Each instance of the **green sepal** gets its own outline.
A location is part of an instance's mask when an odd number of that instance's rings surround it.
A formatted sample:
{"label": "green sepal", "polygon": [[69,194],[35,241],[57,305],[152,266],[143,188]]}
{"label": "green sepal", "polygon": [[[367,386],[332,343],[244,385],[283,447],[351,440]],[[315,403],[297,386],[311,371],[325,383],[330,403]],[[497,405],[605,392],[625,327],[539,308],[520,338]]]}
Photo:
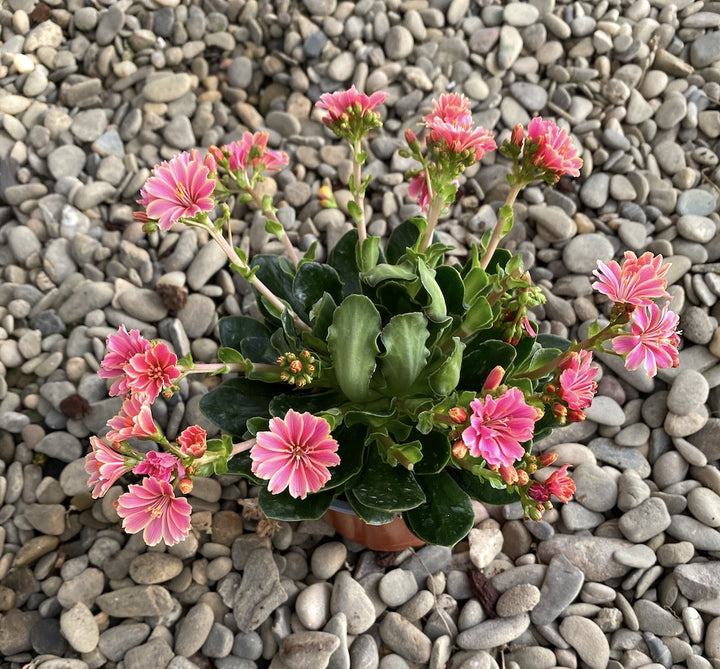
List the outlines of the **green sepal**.
{"label": "green sepal", "polygon": [[193,357],[191,352],[189,352],[184,356],[178,359],[176,363],[178,367],[184,367],[188,369],[192,369],[194,365]]}
{"label": "green sepal", "polygon": [[474,522],[474,514],[471,501],[467,493],[459,487],[445,470],[437,474],[417,477],[417,481],[426,496],[426,502],[405,512],[403,516],[411,531],[419,538],[431,544],[452,546],[466,537]]}

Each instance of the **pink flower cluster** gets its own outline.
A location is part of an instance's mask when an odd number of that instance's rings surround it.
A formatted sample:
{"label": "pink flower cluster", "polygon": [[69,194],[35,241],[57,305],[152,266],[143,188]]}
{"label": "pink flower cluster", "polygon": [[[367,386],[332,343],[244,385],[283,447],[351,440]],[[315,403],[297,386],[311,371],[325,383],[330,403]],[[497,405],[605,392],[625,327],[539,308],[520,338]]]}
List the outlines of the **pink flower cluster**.
{"label": "pink flower cluster", "polygon": [[528,138],[535,145],[531,160],[536,167],[553,172],[556,181],[561,176],[566,174],[575,177],[579,176],[582,165],[582,160],[579,156],[576,148],[565,129],[561,129],[552,121],[537,117],[532,119],[528,127]]}
{"label": "pink flower cluster", "polygon": [[130,438],[149,439],[168,443],[153,420],[151,405],[160,393],[171,387],[181,374],[176,357],[164,343],[147,341],[137,330],[128,331],[121,325],[117,333],[108,337],[106,354],[98,373],[101,378],[114,379],[109,394],[125,396],[119,414],[108,421],[109,430],[106,437],[110,445],[96,437],[91,437],[91,451],[86,457],[85,465],[93,497],[102,497],[123,476],[129,472],[143,477],[140,484],[129,486],[128,492],[119,496],[116,506],[125,530],[131,533],[142,531],[146,543],[153,546],[163,539],[170,546],[184,539],[190,530],[191,505],[184,499],[175,497],[174,488],[175,483],[182,489],[192,489],[186,465],[202,457],[206,451],[206,432],[196,424],[187,428],[178,436],[177,454],[152,450],[144,455],[133,452],[125,442]]}
{"label": "pink flower cluster", "polygon": [[568,464],[565,464],[554,472],[546,479],[544,483],[535,482],[530,485],[528,489],[528,496],[532,499],[540,504],[548,503],[553,495],[559,500],[564,503],[569,502],[576,491],[576,487],[574,482],[571,478],[567,476]]}
{"label": "pink flower cluster", "polygon": [[459,94],[445,94],[433,101],[433,110],[423,118],[425,125],[428,130],[427,141],[428,145],[434,145],[438,150],[455,154],[462,154],[467,151],[472,153],[475,161],[481,160],[486,153],[497,148],[491,132],[480,126],[475,126],[470,109],[470,100],[464,96]]}
{"label": "pink flower cluster", "polygon": [[647,251],[638,258],[632,251],[626,251],[622,267],[614,260],[606,264],[598,260],[598,269],[593,272],[598,280],[592,286],[630,314],[630,333],[615,337],[612,342],[613,351],[625,357],[625,366],[632,371],[642,366],[650,377],[655,376],[658,368],[676,367],[679,363],[678,350],[680,339],[677,329],[679,318],[665,306],[661,309],[654,301],[661,298],[670,298],[665,277],[670,264],[663,264],[663,258]]}
{"label": "pink flower cluster", "polygon": [[321,96],[316,106],[327,111],[327,115],[322,120],[325,125],[330,126],[334,124],[352,119],[359,120],[372,112],[386,100],[388,93],[378,91],[369,96],[358,91],[354,85],[349,90],[332,93],[326,93]]}
{"label": "pink flower cluster", "polygon": [[590,365],[593,358],[591,351],[582,350],[573,354],[558,366],[561,371],[558,379],[560,386],[558,394],[571,410],[580,411],[591,406],[595,394],[597,390],[597,384],[594,380],[598,370]]}
{"label": "pink flower cluster", "polygon": [[218,149],[214,146],[210,151],[216,155],[216,160],[221,160],[224,155],[228,155],[228,166],[230,170],[244,172],[251,169],[255,175],[264,171],[273,172],[282,170],[288,163],[288,155],[284,152],[269,149],[267,145],[269,138],[269,134],[265,132],[259,132],[253,133],[245,132],[240,140],[233,142]]}

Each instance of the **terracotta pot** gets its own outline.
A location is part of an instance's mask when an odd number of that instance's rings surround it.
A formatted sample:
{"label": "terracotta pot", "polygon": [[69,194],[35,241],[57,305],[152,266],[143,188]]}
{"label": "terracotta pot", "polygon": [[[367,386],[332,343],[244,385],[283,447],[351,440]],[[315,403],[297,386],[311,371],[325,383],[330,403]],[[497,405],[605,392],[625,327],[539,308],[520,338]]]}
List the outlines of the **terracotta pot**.
{"label": "terracotta pot", "polygon": [[402,517],[398,515],[389,523],[381,525],[370,525],[366,523],[356,515],[347,502],[343,500],[335,500],[323,518],[342,536],[375,551],[400,551],[410,547],[424,546],[424,542],[416,537],[407,527]]}

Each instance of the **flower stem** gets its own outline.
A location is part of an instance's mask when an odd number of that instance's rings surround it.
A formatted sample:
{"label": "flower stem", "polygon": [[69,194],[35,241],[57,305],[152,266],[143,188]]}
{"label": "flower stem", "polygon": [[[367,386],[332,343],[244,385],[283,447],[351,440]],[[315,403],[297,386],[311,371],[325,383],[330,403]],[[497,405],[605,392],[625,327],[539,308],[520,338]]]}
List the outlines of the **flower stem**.
{"label": "flower stem", "polygon": [[427,218],[427,226],[418,250],[422,253],[427,249],[431,242],[436,225],[443,207],[443,203],[439,196],[431,196],[431,202]]}
{"label": "flower stem", "polygon": [[[500,241],[503,236],[503,230],[506,222],[504,216],[500,215],[494,229],[486,250],[481,260],[481,268],[486,269]],[[520,191],[525,184],[522,180],[513,185],[504,203],[504,207],[512,207]]]}
{"label": "flower stem", "polygon": [[251,438],[251,439],[241,442],[233,444],[233,449],[230,455],[232,457],[238,454],[250,450],[254,446],[256,442],[256,438]]}
{"label": "flower stem", "polygon": [[[242,260],[229,242],[224,238],[220,232],[216,230],[211,226],[207,226],[206,228],[215,241],[219,244],[231,262],[245,271],[249,271],[248,265]],[[275,309],[281,313],[287,308],[284,303],[255,275],[246,277],[248,281]],[[295,315],[293,315],[293,319],[298,329],[309,331],[310,327]]]}
{"label": "flower stem", "polygon": [[[246,190],[251,196],[256,205],[260,208],[268,219],[280,226],[282,225],[273,210],[264,208],[261,196],[252,188],[248,186]],[[298,261],[297,253],[290,240],[284,228],[280,237],[280,238],[293,264],[297,267]]]}
{"label": "flower stem", "polygon": [[361,164],[357,157],[361,152],[361,147],[359,139],[353,146],[353,176],[354,186],[352,195],[359,209],[359,215],[357,220],[358,234],[358,240],[361,244],[367,236],[364,206],[364,195],[362,191],[361,181],[362,177]]}

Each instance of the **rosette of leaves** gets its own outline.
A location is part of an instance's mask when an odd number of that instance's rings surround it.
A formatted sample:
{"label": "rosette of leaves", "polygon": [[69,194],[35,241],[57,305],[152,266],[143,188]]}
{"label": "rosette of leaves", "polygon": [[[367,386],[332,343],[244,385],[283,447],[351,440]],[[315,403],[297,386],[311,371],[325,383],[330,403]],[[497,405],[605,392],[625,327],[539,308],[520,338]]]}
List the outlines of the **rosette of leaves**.
{"label": "rosette of leaves", "polygon": [[[337,496],[344,496],[358,516],[371,525],[389,522],[398,512],[417,536],[430,544],[453,545],[466,536],[473,524],[472,498],[500,505],[519,500],[518,492],[481,464],[470,471],[457,465],[452,458],[448,424],[435,420],[453,406],[466,406],[476,396],[489,372],[499,364],[506,370],[504,382],[531,394],[544,379],[530,380],[526,375],[560,354],[570,343],[555,336],[521,337],[514,345],[504,340],[508,301],[527,288],[520,257],[498,249],[487,269],[481,269],[477,248],[465,265],[443,265],[448,247],[436,242],[423,253],[416,252],[426,221],[417,217],[395,228],[382,253],[377,236],[367,238],[361,246],[353,229],[334,248],[327,263],[314,262],[311,250],[295,269],[284,257],[261,255],[253,258],[253,271],[288,307],[281,315],[257,295],[263,321],[244,316],[226,317],[219,322],[221,360],[246,364],[246,374],[228,379],[203,397],[200,409],[222,430],[237,438],[248,438],[267,428],[270,417],[283,417],[290,408],[324,417],[330,423],[341,461],[322,490],[300,501],[287,493],[269,494],[265,481],[252,476],[250,454],[242,453],[229,460],[229,473],[243,475],[262,488],[258,500],[267,517],[289,521],[320,518]],[[253,363],[274,363],[279,356],[308,349],[318,363],[314,379],[301,389],[279,382],[278,376],[254,371]],[[537,425],[536,439],[551,430],[554,424],[550,411]]]}

